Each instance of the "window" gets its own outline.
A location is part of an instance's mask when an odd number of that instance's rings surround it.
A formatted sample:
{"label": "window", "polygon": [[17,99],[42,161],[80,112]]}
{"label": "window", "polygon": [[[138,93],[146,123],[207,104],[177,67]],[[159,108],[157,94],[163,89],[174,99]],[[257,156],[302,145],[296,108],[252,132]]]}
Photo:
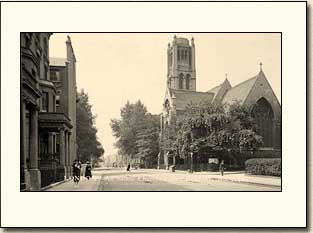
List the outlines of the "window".
{"label": "window", "polygon": [[60,96],[58,95],[56,95],[56,101],[55,102],[56,108],[60,106]]}
{"label": "window", "polygon": [[56,136],[57,135],[53,134],[52,142],[53,148],[52,149],[52,153],[55,153],[56,151]]}
{"label": "window", "polygon": [[48,100],[49,102],[48,96],[48,92],[43,92],[42,98],[41,99],[42,107],[42,111],[48,112]]}
{"label": "window", "polygon": [[263,137],[264,147],[272,147],[273,145],[273,138],[272,134],[273,126],[273,122],[274,114],[272,108],[270,104],[266,99],[262,97],[256,103],[253,107],[252,110],[252,115],[254,119],[257,124],[257,128],[256,132]]}
{"label": "window", "polygon": [[54,94],[53,97],[53,112],[56,112],[56,98]]}
{"label": "window", "polygon": [[180,74],[179,77],[179,89],[183,89],[183,74]]}
{"label": "window", "polygon": [[51,71],[50,72],[50,80],[53,81],[59,82],[60,80],[60,75],[59,71],[53,70]]}
{"label": "window", "polygon": [[60,135],[58,132],[56,135],[56,144],[55,142],[56,146],[56,151],[55,149],[56,154],[59,154],[60,152]]}
{"label": "window", "polygon": [[48,67],[49,66],[45,65],[44,70],[44,76],[45,80],[48,80]]}
{"label": "window", "polygon": [[49,135],[47,134],[43,134],[39,136],[40,146],[39,148],[41,157],[43,159],[47,157],[49,144]]}
{"label": "window", "polygon": [[190,77],[189,73],[186,77],[186,89],[189,90],[190,86]]}

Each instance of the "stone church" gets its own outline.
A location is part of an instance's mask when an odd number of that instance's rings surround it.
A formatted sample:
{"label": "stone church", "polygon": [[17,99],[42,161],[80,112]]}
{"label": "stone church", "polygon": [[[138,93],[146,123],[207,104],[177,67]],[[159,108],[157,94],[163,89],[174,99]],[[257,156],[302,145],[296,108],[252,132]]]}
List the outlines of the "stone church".
{"label": "stone church", "polygon": [[[167,79],[167,84],[165,96],[163,104],[163,111],[161,115],[161,139],[164,128],[172,122],[176,116],[183,112],[188,103],[208,102],[215,104],[231,104],[238,101],[249,108],[259,127],[259,132],[256,132],[263,137],[263,146],[258,150],[273,151],[281,151],[281,106],[267,79],[265,74],[262,69],[262,64],[260,64],[260,70],[256,71],[256,75],[233,87],[227,78],[219,85],[210,89],[206,92],[199,92],[196,88],[195,49],[194,39],[189,40],[185,38],[174,37],[172,44],[168,43],[167,56],[168,60]],[[159,166],[167,168],[172,164],[169,161],[169,153],[163,149],[160,153]]]}

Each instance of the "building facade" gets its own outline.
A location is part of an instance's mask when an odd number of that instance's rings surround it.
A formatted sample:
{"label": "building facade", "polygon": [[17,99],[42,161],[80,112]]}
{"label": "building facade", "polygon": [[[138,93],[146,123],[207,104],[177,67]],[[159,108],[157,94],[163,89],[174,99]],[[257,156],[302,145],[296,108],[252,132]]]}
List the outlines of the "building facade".
{"label": "building facade", "polygon": [[50,79],[49,50],[49,39],[52,33],[21,33],[21,156],[20,189],[23,191],[33,191],[40,190],[42,187],[69,177],[69,168],[71,163],[69,157],[70,152],[69,143],[73,130],[73,124],[67,114],[63,112],[57,112],[56,105],[57,89],[54,83]]}
{"label": "building facade", "polygon": [[70,164],[77,158],[77,153],[76,134],[77,130],[76,123],[76,109],[77,97],[76,74],[76,60],[74,50],[71,41],[71,39],[68,35],[66,43],[67,58],[58,58],[50,57],[50,79],[53,83],[56,89],[56,112],[60,113],[64,113],[70,120],[72,128],[68,133],[69,141],[68,150],[69,148],[68,157],[69,161],[67,164],[67,177],[71,172],[71,168]]}
{"label": "building facade", "polygon": [[213,105],[230,104],[238,102],[248,108],[255,120],[258,126],[257,133],[263,137],[264,145],[258,150],[281,152],[281,106],[266,77],[262,69],[262,64],[260,64],[260,71],[253,77],[233,87],[227,78],[219,85],[206,92],[200,92],[196,91],[195,49],[194,39],[192,37],[191,44],[187,38],[177,38],[175,35],[172,44],[169,44],[167,52],[168,56],[168,65],[167,86],[163,106],[163,110],[161,116],[161,130],[160,134],[161,142],[161,146],[159,158],[159,162],[163,167],[167,168],[172,164],[169,161],[169,154],[166,148],[162,144],[163,132],[165,128],[176,120],[177,115],[183,112],[187,105],[193,103],[206,102]]}

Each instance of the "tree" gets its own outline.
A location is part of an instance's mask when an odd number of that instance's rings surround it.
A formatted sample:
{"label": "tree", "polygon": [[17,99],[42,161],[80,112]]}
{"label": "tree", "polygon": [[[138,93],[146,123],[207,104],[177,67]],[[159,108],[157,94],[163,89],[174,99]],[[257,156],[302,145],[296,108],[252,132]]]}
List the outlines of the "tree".
{"label": "tree", "polygon": [[140,160],[144,160],[146,168],[147,167],[151,167],[152,165],[157,163],[157,155],[159,151],[159,116],[148,113],[148,114],[145,115],[144,120],[142,123],[140,132],[138,134],[137,141],[136,139],[136,144],[138,151],[136,155],[136,157],[138,157],[142,159]]}
{"label": "tree", "polygon": [[237,102],[229,106],[223,105],[215,106],[205,102],[204,103],[192,104],[187,105],[186,110],[178,116],[176,122],[165,129],[163,140],[165,140],[164,144],[167,150],[171,152],[177,151],[180,157],[184,157],[191,150],[196,153],[201,152],[201,154],[209,153],[211,154],[215,154],[219,151],[223,151],[227,153],[233,150],[249,149],[253,150],[262,144],[262,137],[255,133],[256,125],[250,113],[249,109]]}
{"label": "tree", "polygon": [[93,159],[98,160],[104,153],[103,147],[97,138],[97,130],[95,126],[95,120],[96,116],[92,114],[92,109],[91,111],[92,106],[89,102],[89,98],[87,92],[86,94],[83,89],[77,94],[77,150],[78,158],[84,161]]}
{"label": "tree", "polygon": [[139,99],[136,103],[131,103],[127,102],[125,106],[121,108],[121,119],[111,119],[111,127],[114,135],[117,139],[115,146],[119,149],[119,153],[128,159],[132,159],[136,158],[144,160],[149,163],[153,160],[153,156],[157,157],[159,144],[158,140],[159,126],[159,121],[158,117],[147,112],[146,108]]}

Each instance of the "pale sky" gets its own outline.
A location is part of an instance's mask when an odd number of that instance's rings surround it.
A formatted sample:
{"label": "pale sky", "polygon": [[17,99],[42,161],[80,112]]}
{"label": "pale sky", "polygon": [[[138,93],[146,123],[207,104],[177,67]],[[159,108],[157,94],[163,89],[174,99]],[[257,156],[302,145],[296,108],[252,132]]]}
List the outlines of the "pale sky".
{"label": "pale sky", "polygon": [[[104,156],[114,154],[117,150],[114,146],[115,139],[110,128],[110,119],[120,117],[120,109],[127,101],[134,102],[140,99],[147,107],[148,111],[154,114],[161,113],[166,86],[167,64],[167,44],[173,40],[174,33],[102,33],[71,33],[67,34],[55,33],[50,37],[50,57],[66,57],[66,36],[70,34],[77,62],[76,66],[77,90],[84,89],[89,95],[89,99],[92,106],[92,112],[97,115],[96,124],[98,131],[98,137],[106,152]],[[190,34],[176,33],[178,37],[194,38],[196,49],[196,67],[197,91],[206,91],[224,81],[226,72],[232,86],[256,75],[260,69],[259,63],[263,62],[263,70],[279,101],[281,102],[281,69],[280,34],[216,33],[194,33]]]}

